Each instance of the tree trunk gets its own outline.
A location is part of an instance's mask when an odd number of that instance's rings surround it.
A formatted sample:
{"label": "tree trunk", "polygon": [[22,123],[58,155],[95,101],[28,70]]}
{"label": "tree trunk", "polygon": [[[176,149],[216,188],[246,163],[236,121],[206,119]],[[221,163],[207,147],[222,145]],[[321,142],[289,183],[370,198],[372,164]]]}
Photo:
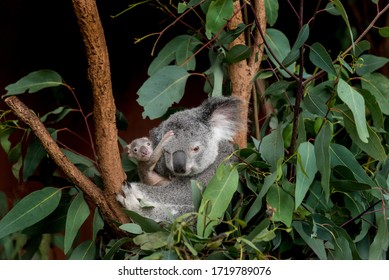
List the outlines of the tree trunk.
{"label": "tree trunk", "polygon": [[115,194],[121,192],[121,186],[126,177],[121,165],[120,154],[119,150],[116,123],[116,109],[113,96],[111,80],[110,65],[107,47],[103,29],[96,5],[96,1],[90,0],[73,0],[73,4],[85,45],[89,68],[88,75],[92,88],[94,109],[93,113],[95,125],[95,137],[98,166],[100,170],[105,189],[105,195],[114,201]]}
{"label": "tree trunk", "polygon": [[[248,125],[249,121],[248,120],[249,106],[254,83],[252,82],[255,75],[259,70],[260,64],[262,59],[264,47],[263,43],[263,39],[257,29],[256,30],[254,36],[254,41],[252,46],[252,52],[248,60],[244,60],[230,65],[229,69],[232,91],[232,95],[237,97],[242,100],[241,108],[238,113],[243,124],[235,139],[236,144],[243,148],[247,146]],[[266,18],[264,0],[256,0],[246,5],[253,5],[253,9],[255,12],[255,17],[259,19],[260,25],[256,28],[261,28],[264,35],[266,26]],[[228,23],[228,29],[233,30],[241,23],[243,23],[242,7],[240,1],[234,1],[234,15]],[[237,39],[230,44],[230,48],[238,44],[249,45],[245,38],[244,34],[241,34]]]}

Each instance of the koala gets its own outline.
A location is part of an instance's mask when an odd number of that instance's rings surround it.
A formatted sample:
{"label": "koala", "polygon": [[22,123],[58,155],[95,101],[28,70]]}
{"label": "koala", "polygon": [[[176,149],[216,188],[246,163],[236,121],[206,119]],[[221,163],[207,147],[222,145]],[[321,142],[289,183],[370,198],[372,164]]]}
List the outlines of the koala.
{"label": "koala", "polygon": [[174,131],[174,135],[163,147],[163,153],[155,168],[156,172],[167,178],[172,178],[171,182],[163,186],[155,186],[138,183],[124,184],[122,188],[124,195],[118,193],[117,200],[126,208],[158,222],[164,221],[168,222],[186,213],[194,211],[192,196],[191,180],[197,180],[206,186],[214,174],[219,164],[234,151],[231,141],[241,125],[238,116],[240,100],[233,97],[217,97],[208,99],[198,107],[181,111],[172,115],[157,127],[151,130],[150,137],[154,145],[158,144],[168,131]]}
{"label": "koala", "polygon": [[127,150],[128,156],[134,158],[138,161],[138,172],[141,182],[148,185],[152,185],[161,186],[170,183],[170,180],[160,175],[154,171],[155,166],[158,161],[161,157],[163,152],[163,147],[166,142],[174,135],[173,131],[168,131],[163,137],[154,150],[152,144],[149,138],[145,137],[140,138],[133,140],[130,144],[126,146]]}

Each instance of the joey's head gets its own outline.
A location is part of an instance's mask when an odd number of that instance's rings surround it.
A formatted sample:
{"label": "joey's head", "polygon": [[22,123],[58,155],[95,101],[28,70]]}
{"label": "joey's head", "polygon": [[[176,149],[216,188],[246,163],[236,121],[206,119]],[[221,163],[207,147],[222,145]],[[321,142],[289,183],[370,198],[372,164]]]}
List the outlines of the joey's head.
{"label": "joey's head", "polygon": [[174,137],[163,146],[164,157],[166,168],[176,176],[193,176],[202,172],[214,163],[219,153],[219,144],[223,141],[231,141],[238,128],[237,116],[239,101],[234,98],[213,98],[206,101],[199,107],[175,113],[168,118],[160,127],[159,135],[162,135],[170,130],[174,131]]}
{"label": "joey's head", "polygon": [[134,158],[139,161],[148,161],[150,158],[153,152],[153,147],[151,141],[146,137],[142,137],[144,138],[139,138],[134,140],[129,144],[126,146],[127,150],[128,156]]}

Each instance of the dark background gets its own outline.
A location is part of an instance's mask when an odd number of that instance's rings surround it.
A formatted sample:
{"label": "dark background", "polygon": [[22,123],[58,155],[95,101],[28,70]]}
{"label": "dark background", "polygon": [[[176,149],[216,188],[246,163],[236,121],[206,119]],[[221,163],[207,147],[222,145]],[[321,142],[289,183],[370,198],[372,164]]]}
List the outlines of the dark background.
{"label": "dark background", "polygon": [[[70,0],[0,0],[0,95],[6,94],[5,87],[31,72],[42,69],[51,69],[58,72],[74,89],[86,113],[91,111],[92,100],[87,78],[87,67],[83,44]],[[151,51],[157,36],[152,36],[135,45],[135,39],[154,32],[159,32],[172,21],[168,16],[151,5],[142,5],[116,18],[110,17],[139,1],[99,0],[98,5],[106,36],[110,56],[114,96],[118,110],[124,113],[128,121],[128,128],[119,135],[126,141],[148,134],[149,130],[160,122],[141,118],[142,109],[136,102],[138,89],[147,78],[147,68],[153,58]],[[331,16],[326,13],[320,13],[311,27],[311,36],[308,43],[318,41],[325,45],[334,58],[337,51],[346,44],[345,39],[348,35],[342,18]],[[26,186],[18,182],[11,173],[11,167],[8,163],[6,154],[0,148],[0,191],[5,191],[12,202],[14,197],[20,197],[31,191],[31,186]],[[360,34],[373,18],[377,10],[370,0],[349,1],[344,4],[356,31]],[[43,114],[63,105],[75,107],[74,99],[70,98],[59,99],[44,91],[31,96],[25,94],[20,98],[34,111]],[[275,27],[283,31],[289,38],[292,45],[296,37],[298,30],[297,18],[287,1],[279,0],[280,4],[279,18]],[[196,106],[207,96],[202,90],[202,83],[191,77],[188,82],[185,97],[179,105],[187,107]],[[367,38],[371,41],[373,54],[389,57],[389,42],[377,36],[377,31],[373,30]],[[61,127],[70,127],[83,136],[86,132],[79,114],[71,114],[61,123]],[[157,52],[176,34],[185,30],[184,26],[179,23],[164,33],[157,46]],[[73,144],[71,135],[63,133],[60,139],[70,145],[77,144],[76,150],[86,155],[90,154],[90,147],[83,146],[78,142]],[[318,1],[304,1],[306,21],[311,17]],[[376,26],[389,26],[389,16],[385,15]],[[0,100],[0,110],[6,110],[7,106]],[[389,73],[388,67],[381,69],[382,73]],[[297,7],[298,1],[289,0]]]}

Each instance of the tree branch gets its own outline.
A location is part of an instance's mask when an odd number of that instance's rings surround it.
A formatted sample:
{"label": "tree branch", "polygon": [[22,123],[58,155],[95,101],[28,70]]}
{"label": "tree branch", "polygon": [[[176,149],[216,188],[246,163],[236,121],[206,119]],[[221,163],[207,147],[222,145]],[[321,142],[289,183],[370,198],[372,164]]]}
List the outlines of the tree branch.
{"label": "tree branch", "polygon": [[44,125],[36,115],[23,103],[15,96],[12,96],[5,99],[6,104],[11,108],[18,118],[28,125],[32,130],[36,136],[41,142],[44,148],[57,165],[59,166],[66,176],[87,195],[99,209],[104,219],[107,223],[120,237],[123,233],[117,226],[115,222],[123,223],[127,222],[128,219],[123,213],[117,203],[113,205],[106,200],[101,190],[78,169],[71,162],[63,153],[51,136]]}

